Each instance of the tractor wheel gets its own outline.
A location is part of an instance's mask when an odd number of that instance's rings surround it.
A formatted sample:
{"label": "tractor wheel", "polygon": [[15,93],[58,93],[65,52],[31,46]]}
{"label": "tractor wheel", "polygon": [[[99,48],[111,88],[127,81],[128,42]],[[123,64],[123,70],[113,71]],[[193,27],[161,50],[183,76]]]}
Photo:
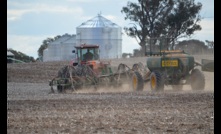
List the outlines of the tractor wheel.
{"label": "tractor wheel", "polygon": [[134,64],[132,68],[132,70],[137,71],[138,71],[139,67],[139,65],[138,64]]}
{"label": "tractor wheel", "polygon": [[162,75],[159,71],[154,71],[151,73],[150,80],[150,86],[152,91],[159,91],[164,90],[164,79]]}
{"label": "tractor wheel", "polygon": [[135,71],[132,76],[132,87],[134,91],[142,91],[144,87],[144,83],[141,75],[139,72]]}
{"label": "tractor wheel", "polygon": [[62,93],[64,89],[65,88],[61,85],[57,85],[57,89],[59,93]]}
{"label": "tractor wheel", "polygon": [[144,82],[147,82],[148,81],[148,77],[150,73],[148,70],[147,72],[147,70],[141,62],[137,63],[132,66],[132,70],[135,71],[139,71],[142,76]]}
{"label": "tractor wheel", "polygon": [[191,73],[191,77],[190,78],[191,82],[191,86],[192,90],[204,90],[205,86],[205,77],[203,73],[198,69],[193,69]]}
{"label": "tractor wheel", "polygon": [[60,81],[58,85],[57,84],[57,89],[59,93],[62,93],[66,91],[64,90],[71,88],[69,86],[65,85],[62,84],[68,84],[69,82],[69,80],[67,79],[63,80],[65,81]]}

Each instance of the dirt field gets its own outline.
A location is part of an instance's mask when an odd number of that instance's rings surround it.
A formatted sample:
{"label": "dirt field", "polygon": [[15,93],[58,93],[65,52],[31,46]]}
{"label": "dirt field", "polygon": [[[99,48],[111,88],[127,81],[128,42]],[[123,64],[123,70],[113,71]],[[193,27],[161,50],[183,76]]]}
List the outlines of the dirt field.
{"label": "dirt field", "polygon": [[[59,68],[68,63],[69,62],[49,62],[45,63],[7,64],[7,115],[7,133],[62,133],[100,133],[126,133],[130,134],[157,133],[189,133],[214,134],[214,73],[204,72],[206,80],[206,88],[202,91],[193,91],[189,86],[185,86],[182,91],[174,91],[168,86],[166,87],[164,92],[155,93],[150,91],[149,85],[147,82],[145,85],[144,91],[138,92],[132,92],[126,84],[120,89],[106,88],[108,89],[100,89],[96,91],[92,89],[86,89],[80,90],[74,93],[59,94],[59,93],[50,94],[50,88],[48,84],[48,80],[55,76]],[[124,63],[132,67],[133,61],[145,63],[146,57],[139,57],[141,58],[125,59],[120,59],[112,60],[112,65],[116,67],[120,63]],[[210,55],[204,56],[196,56],[195,58],[200,62],[201,58],[210,59],[215,59]]]}

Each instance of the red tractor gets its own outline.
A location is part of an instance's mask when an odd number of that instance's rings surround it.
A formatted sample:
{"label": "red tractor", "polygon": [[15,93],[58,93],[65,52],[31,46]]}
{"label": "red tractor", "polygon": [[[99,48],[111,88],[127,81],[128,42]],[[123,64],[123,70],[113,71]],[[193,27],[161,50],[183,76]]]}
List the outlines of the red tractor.
{"label": "red tractor", "polygon": [[110,62],[108,61],[101,61],[99,55],[99,46],[97,45],[93,45],[83,44],[79,46],[74,47],[77,49],[72,51],[72,52],[76,54],[76,59],[74,59],[71,63],[71,65],[76,66],[82,65],[86,65],[90,67],[96,75],[100,75],[110,73],[112,73],[112,71],[110,67]]}
{"label": "red tractor", "polygon": [[116,72],[114,74],[111,67],[110,62],[106,61],[101,61],[99,55],[99,46],[97,45],[93,45],[83,44],[79,46],[75,46],[76,50],[71,51],[76,54],[76,59],[74,59],[71,63],[71,65],[65,66],[58,71],[58,75],[49,82],[50,87],[51,85],[51,89],[54,93],[53,86],[55,85],[57,86],[57,90],[60,92],[65,91],[65,89],[73,89],[73,90],[90,87],[94,87],[96,89],[100,87],[101,86],[112,87],[110,86],[118,87],[125,83],[130,84],[133,90],[143,90],[143,84],[144,86],[142,75],[135,69],[130,69],[127,65],[123,64],[119,64],[119,65]]}

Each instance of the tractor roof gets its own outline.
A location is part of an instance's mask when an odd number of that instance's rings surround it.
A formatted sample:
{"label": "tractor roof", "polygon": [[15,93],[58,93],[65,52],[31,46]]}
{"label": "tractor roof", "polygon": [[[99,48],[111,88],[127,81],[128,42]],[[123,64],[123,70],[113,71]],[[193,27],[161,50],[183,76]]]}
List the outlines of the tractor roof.
{"label": "tractor roof", "polygon": [[99,48],[99,46],[98,45],[88,44],[82,44],[78,46],[75,46],[75,48]]}

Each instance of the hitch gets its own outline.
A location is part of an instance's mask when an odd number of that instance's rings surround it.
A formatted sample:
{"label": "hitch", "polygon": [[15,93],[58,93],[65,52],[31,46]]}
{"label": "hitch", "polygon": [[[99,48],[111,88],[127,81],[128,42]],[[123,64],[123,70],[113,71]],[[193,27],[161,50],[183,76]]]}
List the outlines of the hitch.
{"label": "hitch", "polygon": [[201,67],[202,71],[213,72],[214,72],[214,60],[202,59],[201,62],[202,63]]}

